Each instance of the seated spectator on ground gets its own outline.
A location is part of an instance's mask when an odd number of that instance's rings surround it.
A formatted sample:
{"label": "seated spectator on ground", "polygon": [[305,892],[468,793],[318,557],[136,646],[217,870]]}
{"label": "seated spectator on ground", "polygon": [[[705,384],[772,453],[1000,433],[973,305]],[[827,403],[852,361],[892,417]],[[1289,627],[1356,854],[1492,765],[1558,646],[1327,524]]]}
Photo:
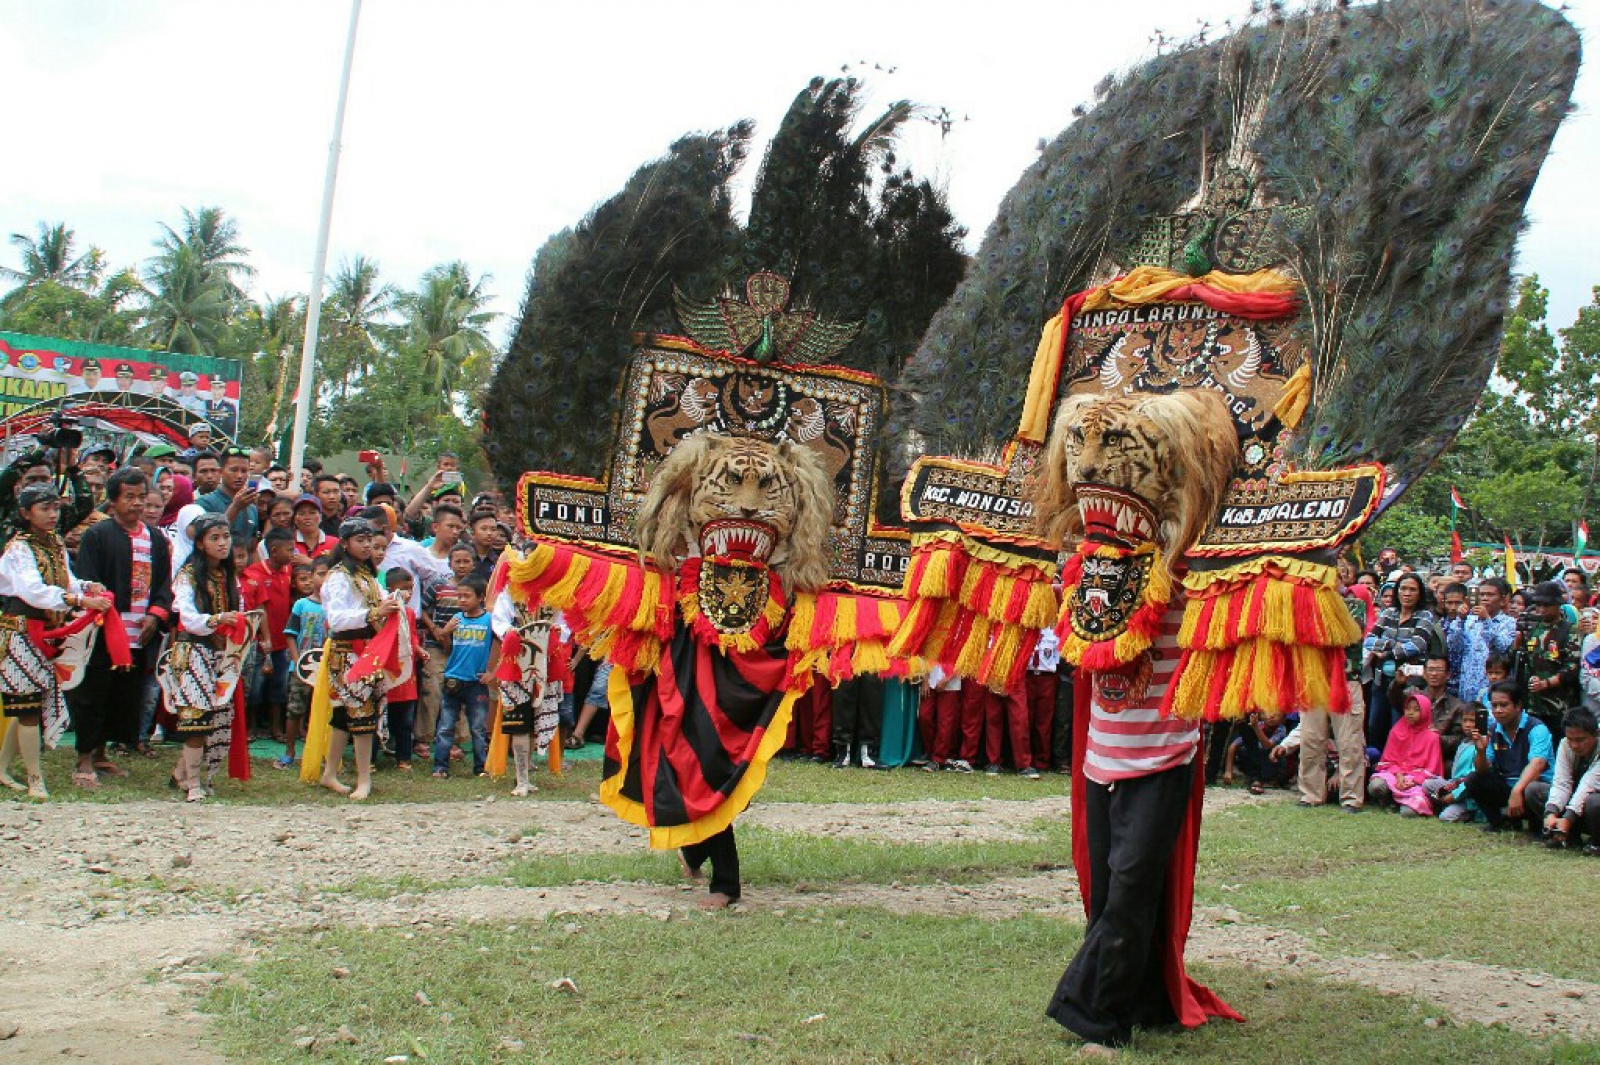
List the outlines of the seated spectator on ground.
{"label": "seated spectator on ground", "polygon": [[1403,708],[1408,693],[1418,690],[1428,696],[1431,706],[1430,726],[1440,737],[1442,758],[1446,765],[1451,762],[1462,740],[1462,719],[1472,709],[1448,691],[1449,665],[1443,657],[1431,656],[1424,665],[1421,677],[1398,677],[1390,689],[1388,697],[1391,705]]}
{"label": "seated spectator on ground", "polygon": [[1290,733],[1297,720],[1287,720],[1281,716],[1252,713],[1242,722],[1235,723],[1228,749],[1222,781],[1225,786],[1231,785],[1236,775],[1243,775],[1249,782],[1249,791],[1253,794],[1262,794],[1269,783],[1274,787],[1286,787],[1299,765],[1274,754]]}
{"label": "seated spectator on ground", "polygon": [[1580,707],[1568,711],[1563,720],[1565,734],[1558,749],[1555,767],[1544,805],[1544,826],[1549,846],[1577,848],[1586,836],[1589,842],[1582,852],[1589,856],[1600,857],[1600,759],[1596,759],[1597,735],[1600,731],[1595,714],[1589,709]]}
{"label": "seated spectator on ground", "polygon": [[1447,779],[1433,779],[1425,782],[1424,787],[1440,820],[1453,823],[1472,823],[1477,819],[1479,811],[1476,804],[1466,793],[1465,782],[1474,770],[1477,753],[1474,741],[1477,735],[1475,713],[1463,720],[1463,741],[1458,748]]}
{"label": "seated spectator on ground", "polygon": [[1521,693],[1513,682],[1502,682],[1491,687],[1490,723],[1487,732],[1476,736],[1473,742],[1476,753],[1472,772],[1465,781],[1466,792],[1487,820],[1486,831],[1501,832],[1511,823],[1522,822],[1530,833],[1538,834],[1542,827],[1542,807],[1552,774],[1553,747],[1549,730],[1537,719],[1523,710]]}
{"label": "seated spectator on ground", "polygon": [[1368,784],[1368,797],[1380,808],[1397,807],[1402,815],[1432,817],[1433,811],[1424,783],[1443,777],[1444,767],[1439,734],[1432,727],[1432,700],[1423,691],[1411,690],[1404,694],[1402,717],[1391,730],[1381,757]]}

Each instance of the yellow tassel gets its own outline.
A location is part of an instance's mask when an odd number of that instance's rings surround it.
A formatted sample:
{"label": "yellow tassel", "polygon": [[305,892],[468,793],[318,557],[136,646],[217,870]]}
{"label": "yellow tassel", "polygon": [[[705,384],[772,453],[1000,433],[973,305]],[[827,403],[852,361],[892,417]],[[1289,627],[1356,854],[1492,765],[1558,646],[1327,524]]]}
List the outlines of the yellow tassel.
{"label": "yellow tassel", "polygon": [[587,574],[591,563],[590,556],[577,554],[572,557],[567,571],[562,578],[549,588],[544,595],[545,600],[560,609],[567,609],[574,607],[574,595],[579,584]]}
{"label": "yellow tassel", "polygon": [[836,605],[833,632],[829,634],[830,646],[840,647],[857,640],[857,627],[856,604],[854,597],[841,597]]}
{"label": "yellow tassel", "polygon": [[1183,616],[1177,638],[1177,643],[1180,648],[1187,649],[1195,648],[1195,638],[1198,625],[1206,600],[1198,598],[1190,598],[1185,604]]}
{"label": "yellow tassel", "polygon": [[[1330,705],[1331,695],[1328,652],[1307,646],[1297,646],[1292,649],[1295,656],[1295,668],[1300,708],[1326,708]],[[1333,652],[1342,658],[1342,652]]]}
{"label": "yellow tassel", "polygon": [[989,569],[991,564],[980,560],[973,560],[967,567],[961,585],[958,598],[962,605],[973,610],[973,598],[977,583],[980,579]]}
{"label": "yellow tassel", "polygon": [[1025,630],[1019,625],[1003,624],[994,640],[989,675],[993,680],[1001,681],[1010,676],[1011,671],[1021,650],[1022,637]]}
{"label": "yellow tassel", "polygon": [[611,564],[605,583],[592,606],[587,609],[587,613],[593,618],[609,620],[620,599],[629,571],[629,567],[621,564]]}
{"label": "yellow tassel", "polygon": [[1328,646],[1347,647],[1361,640],[1363,635],[1361,628],[1352,616],[1337,591],[1326,587],[1318,590],[1317,599],[1322,612],[1324,630],[1328,637]]}
{"label": "yellow tassel", "polygon": [[1024,615],[1021,623],[1028,628],[1039,629],[1051,626],[1055,623],[1060,613],[1061,605],[1054,589],[1049,581],[1033,581]]}
{"label": "yellow tassel", "polygon": [[634,631],[646,631],[653,630],[655,626],[655,618],[662,595],[662,576],[659,571],[646,568],[641,589],[640,603],[629,626]]}
{"label": "yellow tassel", "polygon": [[921,588],[916,594],[924,598],[948,598],[952,593],[952,576],[959,553],[951,547],[941,546],[930,553]]}
{"label": "yellow tassel", "polygon": [[879,623],[885,633],[892,634],[896,632],[905,615],[899,605],[893,601],[879,600],[877,604]]}
{"label": "yellow tassel", "polygon": [[1231,589],[1217,595],[1209,627],[1204,639],[1200,646],[1207,650],[1217,650],[1226,649],[1234,644],[1228,625],[1228,618],[1231,613],[1234,597],[1242,593]]}
{"label": "yellow tassel", "polygon": [[858,644],[852,658],[852,667],[855,675],[872,674],[881,674],[889,668],[890,663],[882,643],[875,641],[867,641]]}
{"label": "yellow tassel", "polygon": [[814,645],[812,629],[815,621],[816,593],[800,592],[796,596],[792,615],[786,640],[786,647],[790,650],[804,653],[810,651]]}
{"label": "yellow tassel", "polygon": [[987,618],[979,616],[974,618],[965,643],[955,661],[954,666],[955,672],[964,677],[977,677],[988,646],[988,638],[991,624]]}
{"label": "yellow tassel", "polygon": [[555,547],[546,543],[537,543],[529,553],[518,557],[510,566],[508,571],[510,581],[513,586],[535,580],[543,574],[555,557]]}
{"label": "yellow tassel", "polygon": [[1178,688],[1173,700],[1173,716],[1188,720],[1199,720],[1203,715],[1212,672],[1215,666],[1215,656],[1209,652],[1197,651],[1189,656],[1187,666],[1177,679]]}
{"label": "yellow tassel", "polygon": [[[943,658],[945,648],[955,628],[962,611],[958,602],[953,599],[946,599],[939,604],[937,616],[928,636],[925,647],[920,653],[930,660],[939,660]],[[896,652],[901,658],[906,656],[902,653]]]}
{"label": "yellow tassel", "polygon": [[1289,581],[1281,579],[1264,579],[1265,589],[1265,606],[1263,623],[1260,635],[1280,644],[1294,644],[1297,640],[1293,601],[1294,585]]}
{"label": "yellow tassel", "polygon": [[1246,652],[1241,650],[1236,656],[1226,682],[1219,710],[1220,716],[1226,719],[1235,720],[1241,718],[1248,712],[1250,670],[1241,667],[1240,656]]}

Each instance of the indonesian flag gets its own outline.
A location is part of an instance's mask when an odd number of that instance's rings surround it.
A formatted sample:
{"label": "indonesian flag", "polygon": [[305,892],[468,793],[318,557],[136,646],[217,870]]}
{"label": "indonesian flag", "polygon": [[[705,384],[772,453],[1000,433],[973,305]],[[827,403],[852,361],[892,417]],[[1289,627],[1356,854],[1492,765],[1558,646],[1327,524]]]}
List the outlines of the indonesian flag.
{"label": "indonesian flag", "polygon": [[1504,536],[1504,545],[1505,578],[1511,586],[1512,590],[1516,591],[1519,585],[1516,568],[1516,555],[1508,536]]}
{"label": "indonesian flag", "polygon": [[1575,543],[1575,558],[1582,555],[1586,548],[1589,537],[1589,532],[1585,519],[1580,519],[1577,525],[1577,533]]}

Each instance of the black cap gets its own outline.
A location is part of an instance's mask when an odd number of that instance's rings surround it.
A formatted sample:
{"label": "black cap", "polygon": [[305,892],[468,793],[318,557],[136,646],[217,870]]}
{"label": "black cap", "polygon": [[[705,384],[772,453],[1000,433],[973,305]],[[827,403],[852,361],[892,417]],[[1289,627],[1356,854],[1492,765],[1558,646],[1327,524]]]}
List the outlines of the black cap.
{"label": "black cap", "polygon": [[1543,581],[1534,585],[1528,592],[1528,600],[1530,604],[1541,606],[1559,606],[1567,601],[1567,590],[1562,583],[1555,581]]}
{"label": "black cap", "polygon": [[80,368],[80,373],[85,372],[92,368],[99,372],[102,368],[98,358],[86,358],[83,362]]}

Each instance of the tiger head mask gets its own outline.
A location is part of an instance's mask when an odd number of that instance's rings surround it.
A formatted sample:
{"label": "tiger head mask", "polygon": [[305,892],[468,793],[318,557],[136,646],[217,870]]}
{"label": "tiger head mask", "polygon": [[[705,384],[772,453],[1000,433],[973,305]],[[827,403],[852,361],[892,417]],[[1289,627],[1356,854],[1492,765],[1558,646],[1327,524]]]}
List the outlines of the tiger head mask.
{"label": "tiger head mask", "polygon": [[671,451],[652,478],[638,515],[637,538],[645,561],[671,569],[695,547],[708,554],[736,549],[759,562],[770,563],[790,590],[817,590],[828,580],[827,538],[834,507],[834,488],[821,459],[812,449],[785,441],[775,444],[760,439],[703,433],[686,438]]}
{"label": "tiger head mask", "polygon": [[1062,399],[1047,446],[1043,472],[1035,496],[1035,509],[1044,534],[1069,544],[1083,535],[1086,524],[1104,526],[1131,541],[1156,541],[1171,566],[1194,544],[1216,513],[1238,459],[1239,447],[1234,422],[1220,393],[1203,390],[1184,390],[1171,393],[1114,396],[1078,395]]}

